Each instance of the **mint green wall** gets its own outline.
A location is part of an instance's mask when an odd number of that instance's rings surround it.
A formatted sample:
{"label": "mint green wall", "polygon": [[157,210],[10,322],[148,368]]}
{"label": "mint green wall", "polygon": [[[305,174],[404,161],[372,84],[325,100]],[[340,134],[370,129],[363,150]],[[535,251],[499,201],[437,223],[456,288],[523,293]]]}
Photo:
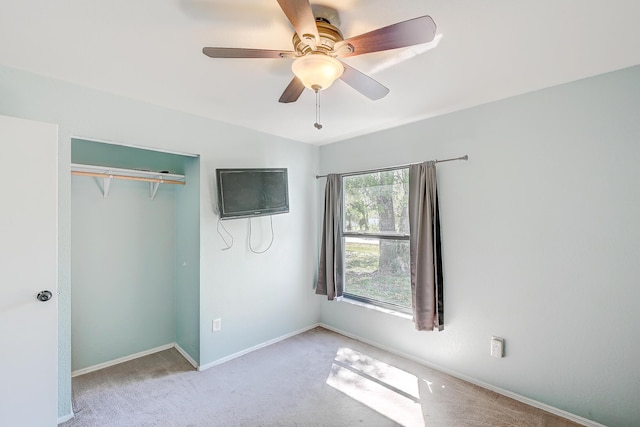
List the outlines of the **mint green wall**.
{"label": "mint green wall", "polygon": [[[179,112],[6,67],[0,67],[0,114],[59,124],[59,258],[60,262],[59,329],[59,416],[71,414],[71,251],[71,205],[70,152],[72,135],[145,147],[200,155],[199,197],[200,271],[200,363],[204,365],[251,347],[309,326],[318,321],[320,307],[312,290],[317,253],[315,178],[319,148],[306,144]],[[291,213],[274,217],[275,243],[266,255],[251,254],[246,247],[247,225],[242,219],[227,223],[236,240],[233,250],[223,251],[224,245],[216,233],[217,216],[213,208],[213,186],[216,167],[289,167]],[[223,331],[211,334],[211,319],[222,317]],[[258,235],[270,233],[267,225],[257,220],[253,229]],[[273,107],[286,111],[286,107],[275,103]]]}
{"label": "mint green wall", "polygon": [[184,174],[184,156],[168,153],[132,147],[73,138],[71,142],[71,161],[75,163],[114,167],[116,168],[150,170],[155,171],[165,171],[176,174]]}
{"label": "mint green wall", "polygon": [[135,181],[113,180],[108,198],[104,200],[97,178],[74,176],[72,180],[71,240],[72,280],[72,371],[78,370],[175,342],[175,313],[174,292],[175,270],[175,189],[173,185],[161,185],[153,201],[149,199],[149,183]]}
{"label": "mint green wall", "polygon": [[[358,170],[469,155],[469,160],[438,164],[445,289],[445,331],[438,333],[416,332],[411,322],[345,303],[322,303],[322,322],[449,370],[611,426],[637,426],[640,419],[640,369],[640,311],[637,306],[640,299],[640,165],[640,67],[635,67],[527,94],[320,148],[320,173]],[[491,358],[488,345],[492,334],[505,338],[506,358]]]}
{"label": "mint green wall", "polygon": [[176,342],[183,350],[187,352],[197,364],[200,360],[199,326],[200,306],[199,296],[200,288],[200,208],[199,203],[200,187],[199,183],[200,167],[200,159],[185,157],[183,164],[184,174],[188,185],[176,187],[175,219],[176,223],[176,238],[175,267],[176,277],[174,290],[176,313]]}

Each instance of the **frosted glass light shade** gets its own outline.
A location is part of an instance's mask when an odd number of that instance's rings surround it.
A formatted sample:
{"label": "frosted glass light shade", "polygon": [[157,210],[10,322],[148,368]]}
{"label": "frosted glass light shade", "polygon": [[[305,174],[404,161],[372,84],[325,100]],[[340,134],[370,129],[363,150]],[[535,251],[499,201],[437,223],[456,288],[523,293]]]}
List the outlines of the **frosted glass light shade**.
{"label": "frosted glass light shade", "polygon": [[324,54],[313,54],[313,53],[295,59],[292,65],[292,71],[302,82],[304,86],[312,90],[323,90],[328,88],[337,79],[341,77],[344,71],[344,67],[339,61],[332,57]]}

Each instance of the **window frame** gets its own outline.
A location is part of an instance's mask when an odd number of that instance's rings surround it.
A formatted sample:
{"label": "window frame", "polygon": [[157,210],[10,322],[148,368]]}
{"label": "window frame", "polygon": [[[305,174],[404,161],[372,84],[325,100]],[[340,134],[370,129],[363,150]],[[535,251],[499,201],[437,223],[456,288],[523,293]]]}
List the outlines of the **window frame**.
{"label": "window frame", "polygon": [[[410,233],[373,232],[369,233],[344,231],[344,225],[346,222],[346,206],[345,199],[346,195],[345,186],[345,178],[356,176],[368,175],[383,172],[392,172],[405,169],[408,171],[409,166],[398,166],[400,167],[386,168],[354,173],[345,174],[341,176],[341,214],[342,214],[340,231],[342,242],[342,257],[344,266],[343,279],[344,286],[343,297],[346,299],[390,310],[408,314],[412,314],[412,308],[388,302],[365,297],[358,295],[352,294],[348,292],[348,284],[346,281],[346,238],[350,237],[388,240],[399,241],[410,241]],[[411,273],[409,271],[409,279]]]}

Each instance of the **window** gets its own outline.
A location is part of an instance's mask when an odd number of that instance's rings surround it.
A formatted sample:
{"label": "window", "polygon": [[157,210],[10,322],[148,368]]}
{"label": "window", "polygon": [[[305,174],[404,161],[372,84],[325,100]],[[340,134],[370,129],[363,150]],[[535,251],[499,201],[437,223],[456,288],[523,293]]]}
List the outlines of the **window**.
{"label": "window", "polygon": [[342,181],[343,191],[343,233],[345,253],[345,297],[401,311],[411,311],[411,300],[408,205],[409,193],[409,178],[408,167],[377,172],[344,176]]}

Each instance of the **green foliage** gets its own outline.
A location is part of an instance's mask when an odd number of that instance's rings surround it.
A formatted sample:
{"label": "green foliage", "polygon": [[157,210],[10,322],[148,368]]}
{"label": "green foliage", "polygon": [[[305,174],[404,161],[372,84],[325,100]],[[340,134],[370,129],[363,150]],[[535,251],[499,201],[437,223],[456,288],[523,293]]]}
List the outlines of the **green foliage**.
{"label": "green foliage", "polygon": [[[344,188],[345,226],[345,232],[366,233],[391,236],[396,235],[405,235],[409,233],[408,209],[409,191],[409,168],[403,168],[387,171],[370,173],[345,177],[343,181]],[[375,270],[375,280],[382,285],[377,288],[398,287],[397,280],[403,280],[409,275],[408,268],[409,250],[405,240],[379,239],[376,250],[377,256],[376,267],[367,274],[349,277],[347,282],[348,286],[367,286]],[[345,267],[355,273],[358,268],[357,256],[351,259],[347,258]]]}
{"label": "green foliage", "polygon": [[[344,177],[345,223],[345,231],[358,232],[389,232],[408,233],[408,168],[380,172]],[[385,221],[385,213],[391,213],[389,220]]]}
{"label": "green foliage", "polygon": [[367,243],[359,243],[349,242],[346,252],[346,266],[345,277],[347,293],[408,308],[411,308],[411,289],[409,272],[382,272],[379,268],[379,250],[378,245]]}
{"label": "green foliage", "polygon": [[[370,173],[345,177],[343,181],[345,232],[384,234],[391,235],[405,235],[409,234],[408,213],[408,167],[389,171]],[[411,308],[409,260],[409,246],[407,240],[383,239],[373,239],[368,243],[364,242],[356,243],[352,237],[347,244],[345,278],[348,293],[371,299]]]}

